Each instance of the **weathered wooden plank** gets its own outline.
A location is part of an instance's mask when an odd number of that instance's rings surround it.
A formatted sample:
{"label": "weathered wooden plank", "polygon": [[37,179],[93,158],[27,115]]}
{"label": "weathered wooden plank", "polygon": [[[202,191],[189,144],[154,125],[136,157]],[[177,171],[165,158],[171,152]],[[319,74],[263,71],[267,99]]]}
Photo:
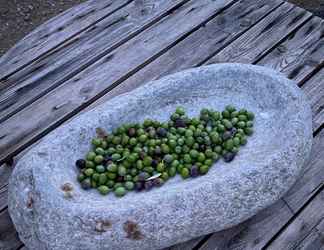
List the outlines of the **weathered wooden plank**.
{"label": "weathered wooden plank", "polygon": [[324,220],[322,220],[319,225],[316,226],[311,232],[295,249],[298,250],[324,250]]}
{"label": "weathered wooden plank", "polygon": [[89,28],[115,11],[132,1],[128,0],[117,0],[119,1],[109,0],[105,1],[99,0],[89,0],[89,1],[74,7],[51,19],[28,35],[18,43],[3,56],[0,59],[0,79],[4,78],[43,54],[58,46],[75,35]]}
{"label": "weathered wooden plank", "polygon": [[62,45],[56,50],[49,55],[38,60],[30,64],[20,71],[6,79],[5,83],[0,88],[0,123],[8,118],[12,115],[30,104],[74,75],[83,70],[94,62],[139,33],[142,32],[155,22],[161,19],[164,15],[171,14],[173,10],[180,6],[188,0],[153,0],[149,1],[134,1],[123,8],[115,12],[86,31],[74,36],[72,40]]}
{"label": "weathered wooden plank", "polygon": [[306,167],[305,165],[305,170],[303,174],[285,196],[284,199],[292,210],[296,212],[300,209],[309,198],[320,186],[324,184],[324,156],[323,152],[324,148],[324,130],[321,130],[314,139],[314,141],[312,149],[312,153],[310,158],[310,162]]}
{"label": "weathered wooden plank", "polygon": [[314,17],[309,21],[303,27],[290,35],[287,40],[282,43],[278,46],[259,62],[257,63],[260,65],[265,65],[275,69],[285,74],[288,78],[292,78],[299,81],[309,74],[314,68],[324,60],[324,21],[318,17]]}
{"label": "weathered wooden plank", "polygon": [[313,117],[313,127],[314,131],[318,129],[324,122],[324,68],[314,76],[302,86],[303,91],[306,93],[312,105]]}
{"label": "weathered wooden plank", "polygon": [[185,69],[196,66],[202,61],[219,51],[245,32],[273,10],[283,3],[282,1],[257,1],[243,0],[235,4],[228,9],[224,11],[205,25],[169,50],[164,54],[155,60],[106,94],[101,98],[90,106],[89,109],[118,95],[129,91],[151,80],[157,79],[169,74]]}
{"label": "weathered wooden plank", "polygon": [[213,234],[208,241],[207,241],[201,246],[200,250],[210,250],[249,249],[249,250],[256,249],[254,250],[261,249],[266,244],[273,235],[277,232],[278,228],[282,227],[288,219],[293,215],[286,204],[280,199],[277,203],[262,211],[250,219],[235,227],[222,232],[218,232]]}
{"label": "weathered wooden plank", "polygon": [[15,250],[21,246],[22,246],[22,244],[18,237],[17,233],[13,225],[8,213],[8,210],[3,210],[5,211],[0,212],[0,249],[3,250]]}
{"label": "weathered wooden plank", "polygon": [[[43,97],[25,109],[4,122],[0,125],[4,128],[0,133],[0,162],[14,151],[29,142],[36,139],[44,129],[52,129],[69,116],[71,116],[86,106],[112,86],[112,83],[124,78],[132,71],[136,68],[143,67],[148,60],[167,49],[179,39],[197,29],[204,22],[215,15],[226,6],[232,3],[234,0],[221,0],[215,1],[204,0],[200,1],[189,2],[176,10],[151,27],[145,32],[140,34],[120,47],[115,51],[102,59],[92,66]],[[30,117],[31,113],[34,117]]]}
{"label": "weathered wooden plank", "polygon": [[268,249],[278,250],[279,249],[293,249],[298,246],[301,242],[320,222],[324,220],[324,212],[323,208],[324,200],[324,187],[321,192],[315,196],[315,197],[306,207],[289,225],[268,247]]}
{"label": "weathered wooden plank", "polygon": [[163,250],[191,250],[205,237],[203,236],[201,237],[199,237],[183,243],[180,243],[178,244],[165,249]]}
{"label": "weathered wooden plank", "polygon": [[7,207],[7,192],[8,180],[11,174],[12,170],[12,168],[4,164],[4,165],[0,167],[0,211]]}
{"label": "weathered wooden plank", "polygon": [[278,10],[273,12],[256,26],[252,28],[215,56],[208,60],[206,64],[225,62],[237,62],[246,63],[255,62],[261,59],[265,55],[287,35],[294,30],[311,17],[311,14],[305,10],[285,2]]}

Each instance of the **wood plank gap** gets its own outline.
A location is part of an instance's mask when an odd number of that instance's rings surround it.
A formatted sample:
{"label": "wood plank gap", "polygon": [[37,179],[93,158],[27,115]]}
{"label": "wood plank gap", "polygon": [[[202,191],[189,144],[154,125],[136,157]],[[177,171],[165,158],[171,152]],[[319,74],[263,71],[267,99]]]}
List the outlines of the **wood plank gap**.
{"label": "wood plank gap", "polygon": [[212,15],[207,18],[202,22],[194,27],[189,31],[180,37],[160,51],[154,55],[149,58],[145,61],[131,70],[102,91],[82,104],[72,111],[64,116],[59,120],[53,123],[46,128],[30,140],[20,147],[11,152],[7,155],[4,158],[0,159],[0,165],[12,159],[16,155],[28,147],[33,144],[53,130],[67,121],[79,113],[84,109],[89,106],[100,98],[102,97],[114,88],[130,77],[165,53],[171,48],[173,47],[196,31],[218,15],[218,14],[227,9],[240,0],[234,0],[229,3],[223,7],[219,9]]}
{"label": "wood plank gap", "polygon": [[203,243],[204,245],[206,241],[207,242],[214,233],[210,233],[212,234],[209,234],[203,237],[204,238],[200,240],[196,246],[194,246],[192,250],[199,250],[203,245]]}
{"label": "wood plank gap", "polygon": [[271,244],[271,243],[275,241],[278,236],[282,234],[289,225],[297,218],[308,205],[309,204],[313,201],[318,194],[324,190],[324,184],[322,183],[321,187],[315,192],[314,193],[303,205],[288,221],[272,238],[268,241],[262,249],[267,249]]}
{"label": "wood plank gap", "polygon": [[284,4],[284,2],[281,2],[278,6],[274,7],[271,11],[267,13],[263,16],[256,22],[247,29],[244,33],[238,34],[237,35],[233,37],[233,39],[224,44],[225,45],[221,47],[214,52],[212,53],[207,57],[203,60],[201,62],[197,63],[195,67],[198,67],[203,65],[209,60],[233,42],[240,37],[246,32],[248,31],[255,26],[260,23],[260,22],[274,11],[280,7],[280,6]]}
{"label": "wood plank gap", "polygon": [[321,131],[324,127],[324,123],[320,125],[313,134],[314,137],[321,132]]}
{"label": "wood plank gap", "polygon": [[319,223],[317,223],[310,228],[308,233],[305,234],[303,238],[302,236],[298,241],[297,247],[296,245],[293,249],[293,250],[297,249],[300,244],[313,233],[314,230],[317,230],[317,226],[321,224],[323,220],[323,219],[319,221],[317,222]]}
{"label": "wood plank gap", "polygon": [[[40,98],[44,96],[52,91],[56,88],[63,84],[71,78],[80,73],[92,65],[99,60],[127,42],[155,24],[165,17],[173,13],[177,9],[183,5],[192,0],[184,0],[171,8],[165,12],[156,17],[152,20],[133,32],[132,32],[127,36],[117,42],[109,47],[108,49],[104,50],[100,53],[91,58],[78,68],[66,75],[62,78],[53,84],[48,88],[38,94],[11,112],[0,118],[0,123],[4,122],[27,107],[35,102]],[[66,44],[61,45],[59,49],[63,46],[66,46]],[[51,52],[51,54],[55,53],[57,50]],[[38,58],[40,61],[44,57]],[[50,54],[43,56],[49,56]],[[32,62],[38,62],[36,60]]]}
{"label": "wood plank gap", "polygon": [[[23,250],[27,250],[27,249],[23,243],[22,245],[17,248],[16,250]],[[24,248],[25,249],[23,249],[23,248]]]}
{"label": "wood plank gap", "polygon": [[73,38],[82,33],[93,26],[97,24],[117,11],[123,8],[135,0],[130,0],[125,3],[108,13],[94,22],[90,24],[74,34],[53,47],[49,50],[41,54],[33,59],[22,65],[13,71],[5,75],[1,78],[0,77],[0,82],[3,81],[7,81],[5,80],[23,69],[30,64],[35,62],[51,54],[58,49],[63,45],[68,42],[72,40]]}

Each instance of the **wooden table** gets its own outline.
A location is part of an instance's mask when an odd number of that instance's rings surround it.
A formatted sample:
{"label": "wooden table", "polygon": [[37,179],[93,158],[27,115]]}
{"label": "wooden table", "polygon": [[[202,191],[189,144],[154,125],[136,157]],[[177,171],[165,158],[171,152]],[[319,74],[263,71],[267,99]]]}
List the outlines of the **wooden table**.
{"label": "wooden table", "polygon": [[311,250],[324,249],[324,94],[324,21],[308,12],[282,0],[114,0],[91,0],[66,12],[44,24],[26,37],[0,59],[0,166],[0,241],[0,249],[23,249],[23,245],[19,240],[9,217],[7,207],[7,182],[15,163],[26,150],[48,133],[78,114],[122,93],[129,91],[153,79],[188,68],[212,63],[229,62],[238,62],[262,65],[276,69],[298,84],[308,96],[312,104],[314,145],[311,158],[302,176],[291,190],[275,204],[247,221],[231,229],[202,237],[170,248],[171,250],[201,249],[307,249]]}

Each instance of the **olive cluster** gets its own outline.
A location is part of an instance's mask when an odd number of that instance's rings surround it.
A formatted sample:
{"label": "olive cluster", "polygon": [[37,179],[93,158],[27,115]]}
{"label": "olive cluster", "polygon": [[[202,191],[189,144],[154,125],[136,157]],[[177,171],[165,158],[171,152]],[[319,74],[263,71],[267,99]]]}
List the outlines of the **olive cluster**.
{"label": "olive cluster", "polygon": [[85,159],[76,160],[76,166],[81,170],[78,179],[83,189],[96,188],[101,194],[105,195],[112,191],[119,197],[123,196],[129,191],[134,190],[138,191],[146,190],[163,185],[169,178],[173,177],[178,173],[184,179],[206,174],[214,163],[222,157],[225,162],[231,162],[239,151],[239,147],[247,143],[247,136],[252,135],[254,114],[244,109],[238,110],[230,105],[220,112],[209,109],[202,109],[198,118],[189,118],[182,107],[178,107],[167,122],[163,122],[147,119],[141,124],[125,124],[114,130],[111,134],[101,133],[92,140],[93,149],[87,154]]}

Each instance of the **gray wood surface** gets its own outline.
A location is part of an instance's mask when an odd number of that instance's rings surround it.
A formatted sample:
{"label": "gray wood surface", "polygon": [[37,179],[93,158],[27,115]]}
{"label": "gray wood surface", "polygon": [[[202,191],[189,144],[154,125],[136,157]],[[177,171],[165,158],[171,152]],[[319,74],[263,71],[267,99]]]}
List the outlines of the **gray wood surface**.
{"label": "gray wood surface", "polygon": [[[17,114],[1,125],[0,136],[0,151],[12,147],[4,154],[16,153],[71,117],[87,108],[92,108],[102,102],[152,80],[176,71],[220,59],[259,64],[274,68],[291,78],[299,81],[312,104],[315,138],[311,159],[300,179],[284,198],[247,221],[233,228],[210,235],[208,239],[203,237],[171,247],[169,250],[188,250],[200,244],[202,249],[260,249],[271,242],[270,249],[288,249],[286,244],[293,234],[296,249],[317,249],[323,242],[322,214],[315,214],[315,210],[324,200],[314,197],[314,193],[323,189],[323,152],[324,130],[320,130],[324,123],[324,103],[323,92],[324,68],[314,75],[323,59],[323,21],[302,10],[282,1],[249,0],[233,1],[229,0],[223,1],[221,6],[206,0],[188,2],[143,32],[117,48],[93,65]],[[21,246],[7,212],[6,193],[7,178],[13,168],[0,166],[0,249],[16,249]],[[116,17],[126,8],[132,9],[132,3],[109,16]],[[15,75],[24,78],[14,84],[25,84],[23,70]],[[102,39],[94,28],[87,32],[97,35],[98,39]],[[130,26],[135,28],[141,25],[130,23],[125,30]],[[148,1],[145,6],[150,10],[152,1]],[[30,84],[27,89],[32,93],[34,84]],[[40,78],[45,83],[48,76],[45,69],[44,79]],[[52,62],[55,54],[46,56]],[[282,233],[272,239],[283,228]],[[142,6],[143,1],[135,1]],[[239,45],[240,52],[234,47]],[[293,233],[298,230],[298,237]],[[110,19],[106,17],[101,23]],[[73,60],[69,63],[77,64]],[[201,243],[201,239],[208,240]],[[57,77],[55,70],[53,76]],[[219,14],[216,10],[222,10]]]}
{"label": "gray wood surface", "polygon": [[54,52],[30,64],[20,71],[6,79],[6,84],[0,87],[0,123],[32,103],[42,96],[49,92],[108,53],[139,33],[144,31],[155,22],[161,19],[166,15],[171,15],[172,11],[188,0],[155,0],[153,1],[134,1],[123,8],[115,12],[89,29],[74,36],[72,40],[62,45]]}
{"label": "gray wood surface", "polygon": [[249,1],[240,1],[221,13],[201,28],[171,48],[164,54],[160,56],[148,65],[130,77],[110,91],[104,96],[90,106],[89,110],[97,105],[106,101],[113,97],[131,90],[151,80],[157,79],[169,74],[177,72],[188,68],[197,66],[212,55],[220,51],[240,36],[250,28],[255,25],[267,15],[283,3],[282,1]]}
{"label": "gray wood surface", "polygon": [[22,244],[18,237],[8,213],[8,210],[3,210],[5,211],[0,211],[0,249],[3,250],[15,250],[21,246]]}
{"label": "gray wood surface", "polygon": [[292,78],[298,81],[302,80],[305,77],[318,65],[324,60],[324,38],[323,34],[324,28],[324,21],[318,17],[314,17],[298,30],[294,32],[282,43],[269,53],[266,57],[261,60],[258,64],[262,65],[266,65],[279,71],[284,73],[288,78]]}
{"label": "gray wood surface", "polygon": [[305,238],[303,240],[295,249],[298,250],[323,250],[324,248],[324,220],[323,220],[315,227],[314,227],[310,234]]}
{"label": "gray wood surface", "polygon": [[296,248],[302,241],[306,237],[310,234],[312,230],[324,220],[324,211],[323,207],[324,203],[324,188],[322,188],[322,192],[315,196],[314,198],[308,205],[289,225],[272,243],[268,248],[270,250],[286,249],[288,250]]}
{"label": "gray wood surface", "polygon": [[321,130],[314,139],[312,150],[312,154],[311,155],[309,164],[305,166],[305,169],[303,174],[295,184],[288,192],[285,196],[284,199],[292,210],[296,213],[313,194],[317,190],[323,186],[324,186],[324,152],[323,154],[324,146],[324,130]]}
{"label": "gray wood surface", "polygon": [[271,13],[268,17],[263,20],[256,26],[249,30],[219,53],[208,61],[207,64],[225,62],[235,62],[248,63],[260,60],[266,54],[284,38],[311,17],[311,14],[305,10],[288,3],[286,3],[279,8]]}
{"label": "gray wood surface", "polygon": [[313,126],[314,130],[317,130],[324,122],[324,68],[319,72],[306,83],[308,84],[303,85],[302,88],[307,95],[309,99],[312,104],[312,108],[314,117],[313,122]]}
{"label": "gray wood surface", "polygon": [[143,67],[151,58],[167,49],[172,44],[177,40],[196,29],[204,21],[234,1],[232,0],[221,0],[217,1],[203,0],[199,1],[189,2],[149,28],[146,32],[140,34],[121,46],[115,51],[101,59],[81,73],[66,82],[48,94],[40,98],[34,103],[1,124],[4,129],[0,133],[0,162],[9,155],[16,153],[32,142],[43,133],[56,127],[65,119],[75,114],[101,95],[117,82],[126,77],[136,68]]}
{"label": "gray wood surface", "polygon": [[14,72],[24,65],[35,59],[69,39],[80,32],[89,28],[102,19],[108,16],[115,11],[131,1],[127,0],[120,0],[116,1],[112,0],[91,0],[74,7],[51,19],[39,27],[33,32],[28,35],[18,43],[3,56],[0,59],[0,79],[1,79]]}
{"label": "gray wood surface", "polygon": [[287,221],[293,214],[282,200],[279,200],[278,202],[266,209],[262,211],[250,219],[235,227],[227,230],[223,232],[218,232],[212,235],[210,239],[203,244],[199,250],[234,250],[243,249],[250,250],[254,249],[257,250],[262,248],[271,238]]}

